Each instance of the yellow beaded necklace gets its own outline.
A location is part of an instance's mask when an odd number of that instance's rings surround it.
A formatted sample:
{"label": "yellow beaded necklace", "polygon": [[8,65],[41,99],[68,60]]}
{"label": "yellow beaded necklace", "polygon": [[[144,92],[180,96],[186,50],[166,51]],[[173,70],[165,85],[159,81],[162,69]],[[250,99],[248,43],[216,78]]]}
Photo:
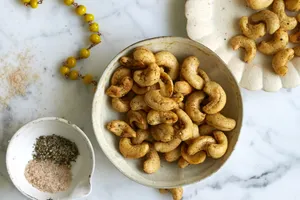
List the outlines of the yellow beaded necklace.
{"label": "yellow beaded necklace", "polygon": [[[79,57],[75,57],[71,56],[64,62],[60,68],[60,73],[65,77],[68,79],[75,80],[82,79],[84,84],[89,85],[91,84],[95,86],[95,90],[97,85],[97,81],[93,80],[93,76],[89,74],[84,75],[80,74],[77,70],[71,70],[72,67],[73,69],[76,65],[77,61],[88,58],[90,55],[90,49],[91,49],[95,46],[101,42],[101,34],[99,31],[99,26],[97,23],[93,22],[94,18],[94,14],[87,14],[86,11],[86,7],[82,5],[79,5],[72,0],[64,0],[65,5],[69,6],[73,5],[75,8],[76,13],[80,16],[84,16],[84,20],[89,23],[89,30],[94,33],[90,36],[91,45],[87,48],[83,48],[79,53]],[[42,4],[44,0],[21,0],[24,4],[26,6],[30,6],[34,9],[38,7],[38,4]]]}

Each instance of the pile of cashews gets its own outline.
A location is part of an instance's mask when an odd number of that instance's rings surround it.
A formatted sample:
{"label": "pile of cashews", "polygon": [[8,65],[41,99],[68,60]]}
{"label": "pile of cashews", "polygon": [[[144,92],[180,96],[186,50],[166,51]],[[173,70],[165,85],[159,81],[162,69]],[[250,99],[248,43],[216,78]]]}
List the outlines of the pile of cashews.
{"label": "pile of cashews", "polygon": [[[289,35],[289,32],[295,29],[300,21],[300,14],[298,14],[294,17],[286,15],[286,9],[290,11],[296,12],[300,11],[300,0],[246,0],[248,6],[253,9],[260,10],[249,17],[243,16],[240,20],[239,24],[242,34],[233,37],[230,42],[234,51],[242,47],[245,50],[244,61],[250,63],[256,57],[257,50],[264,54],[273,56],[272,61],[272,66],[275,73],[281,76],[285,76],[288,71],[287,63],[295,57],[293,56],[300,56],[300,46],[296,46],[293,48],[288,48],[287,46],[289,42],[296,44],[300,44],[300,32],[299,30]],[[261,41],[256,46],[256,40],[261,38],[267,34],[271,34],[272,39],[267,41]]]}
{"label": "pile of cashews", "polygon": [[[220,158],[226,153],[228,146],[228,140],[224,132],[233,130],[236,125],[236,120],[226,117],[220,113],[225,106],[227,100],[225,91],[218,83],[211,81],[209,77],[200,67],[200,62],[196,56],[190,56],[185,58],[181,65],[173,54],[167,51],[162,51],[154,53],[145,47],[138,47],[133,51],[133,55],[120,58],[119,62],[120,66],[114,72],[111,79],[111,84],[106,90],[106,94],[111,97],[112,108],[116,111],[127,115],[126,121],[118,120],[113,120],[106,125],[107,129],[120,138],[119,145],[119,151],[126,158],[137,159],[145,157],[143,161],[143,169],[145,173],[151,174],[157,172],[160,168],[161,159],[159,153],[161,153],[167,162],[173,162],[178,161],[179,168],[184,168],[190,165],[195,165],[203,163],[208,156],[214,159]],[[181,188],[176,188],[169,191],[173,194],[174,199],[181,199],[182,195]]]}

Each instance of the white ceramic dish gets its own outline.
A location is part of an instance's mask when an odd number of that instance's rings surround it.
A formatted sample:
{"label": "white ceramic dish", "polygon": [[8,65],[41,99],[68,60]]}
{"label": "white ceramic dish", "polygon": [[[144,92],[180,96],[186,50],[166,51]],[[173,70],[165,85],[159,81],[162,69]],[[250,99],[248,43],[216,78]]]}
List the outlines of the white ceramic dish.
{"label": "white ceramic dish", "polygon": [[[18,190],[30,199],[42,200],[53,199],[77,199],[86,196],[90,193],[92,188],[91,183],[91,179],[95,165],[95,157],[93,148],[89,140],[82,130],[75,125],[63,119],[52,117],[48,118],[44,118],[38,119],[27,124],[17,131],[10,141],[7,151],[6,158],[6,162],[8,173],[12,181]],[[24,175],[24,171],[27,164],[32,158],[32,154],[36,140],[40,136],[47,135],[51,135],[53,134],[59,135],[76,143],[80,154],[77,159],[72,165],[72,171],[73,179],[70,188],[64,192],[59,192],[54,194],[42,192],[33,187],[26,179]]]}
{"label": "white ceramic dish", "polygon": [[284,77],[281,77],[275,74],[272,68],[271,61],[271,57],[266,56],[258,52],[254,61],[250,64],[246,64],[240,59],[242,54],[238,51],[234,51],[229,47],[228,42],[231,37],[240,33],[238,21],[242,16],[249,16],[256,12],[246,6],[246,0],[234,0],[230,1],[218,0],[187,0],[186,5],[187,31],[190,38],[205,45],[218,54],[228,66],[241,87],[251,90],[263,90],[271,92],[275,92],[282,88],[292,88],[300,85],[300,58],[295,58],[288,64],[289,70],[288,74]]}
{"label": "white ceramic dish", "polygon": [[[99,82],[97,91],[94,98],[92,115],[94,130],[98,141],[103,151],[109,159],[124,175],[137,182],[144,185],[157,188],[170,188],[193,183],[202,180],[216,172],[224,164],[231,154],[239,137],[242,121],[242,101],[239,88],[234,78],[222,60],[206,47],[198,43],[188,39],[175,37],[160,37],[139,42],[128,47],[116,56],[107,67]],[[106,130],[105,125],[110,121],[116,119],[121,119],[123,115],[116,113],[111,106],[111,101],[109,97],[105,95],[105,90],[109,85],[110,79],[114,71],[119,65],[118,61],[121,56],[129,55],[135,47],[144,46],[155,52],[165,50],[172,52],[178,58],[180,62],[186,57],[192,55],[196,56],[200,59],[202,68],[206,71],[211,78],[221,84],[227,93],[228,101],[223,112],[226,115],[237,120],[237,126],[232,132],[228,133],[229,144],[229,148],[224,157],[218,160],[209,159],[203,164],[194,166],[190,166],[185,169],[178,168],[177,163],[170,164],[161,159],[161,169],[157,172],[150,175],[143,172],[141,165],[142,159],[136,160],[126,159],[119,153],[118,142],[119,139],[114,135]]]}

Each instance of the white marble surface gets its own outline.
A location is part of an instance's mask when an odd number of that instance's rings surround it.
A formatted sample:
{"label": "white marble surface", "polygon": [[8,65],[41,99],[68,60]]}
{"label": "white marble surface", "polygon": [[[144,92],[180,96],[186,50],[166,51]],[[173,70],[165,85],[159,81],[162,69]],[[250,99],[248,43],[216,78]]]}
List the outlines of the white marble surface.
{"label": "white marble surface", "polygon": [[[156,190],[136,184],[124,176],[109,162],[100,149],[93,134],[91,119],[91,109],[93,93],[81,83],[74,83],[63,80],[57,73],[59,63],[68,56],[76,53],[78,49],[87,43],[88,31],[86,25],[73,14],[73,10],[62,5],[62,0],[48,0],[36,10],[26,8],[19,4],[19,0],[3,1],[0,16],[0,195],[0,199],[9,200],[26,199],[14,187],[9,179],[5,165],[5,154],[8,142],[14,132],[24,124],[39,117],[52,116],[63,117],[77,124],[87,133],[93,144],[96,154],[96,168],[93,180],[94,189],[91,195],[84,199],[93,200],[113,200],[128,199],[135,200],[172,199],[167,195],[161,195]],[[300,138],[300,88],[296,89],[282,90],[277,93],[253,92],[242,90],[245,110],[244,125],[240,139],[235,151],[224,168],[212,177],[200,183],[185,187],[184,200],[215,200],[228,199],[232,200],[285,199],[293,200],[300,199],[299,187],[300,171],[300,149],[298,145]],[[100,76],[106,65],[118,52],[128,45],[139,40],[151,37],[167,35],[185,36],[184,0],[81,0],[87,7],[89,12],[94,13],[103,33],[103,43],[94,49],[91,58],[79,64],[83,72],[89,72]],[[29,76],[25,81],[24,95],[18,95],[8,84],[9,75],[20,68],[20,77]]]}

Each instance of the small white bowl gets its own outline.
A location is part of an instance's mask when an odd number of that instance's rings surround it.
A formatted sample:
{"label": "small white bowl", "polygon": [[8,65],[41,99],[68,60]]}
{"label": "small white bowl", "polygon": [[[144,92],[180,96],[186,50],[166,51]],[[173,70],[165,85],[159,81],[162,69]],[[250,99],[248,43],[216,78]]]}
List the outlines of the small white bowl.
{"label": "small white bowl", "polygon": [[[238,140],[242,124],[243,112],[242,100],[239,88],[235,79],[221,58],[209,49],[201,44],[185,38],[175,37],[160,37],[146,40],[136,43],[128,47],[117,55],[106,68],[98,84],[97,91],[94,98],[92,119],[96,137],[104,153],[109,159],[124,175],[137,182],[144,185],[156,188],[172,188],[200,181],[215,173],[220,169],[230,156],[233,151]],[[111,106],[111,98],[106,95],[105,90],[110,86],[110,79],[116,68],[120,67],[119,60],[122,56],[130,55],[135,48],[140,46],[144,46],[154,52],[165,50],[174,54],[178,59],[180,63],[188,56],[194,55],[199,58],[201,68],[206,71],[210,78],[220,84],[226,92],[227,96],[227,102],[225,107],[221,112],[226,116],[235,119],[237,124],[235,129],[226,133],[229,141],[227,153],[220,159],[216,160],[209,158],[201,165],[192,165],[184,169],[180,169],[176,163],[168,163],[161,157],[161,167],[159,171],[153,174],[146,174],[142,169],[142,159],[134,160],[125,158],[120,154],[118,144],[119,139],[113,134],[108,131],[105,126],[108,122],[112,120],[124,118],[125,114],[120,114],[114,111]]]}
{"label": "small white bowl", "polygon": [[[50,117],[48,118],[44,118],[38,119],[27,124],[17,131],[10,141],[7,151],[6,158],[6,162],[8,173],[13,183],[19,191],[29,198],[32,199],[44,200],[49,199],[75,199],[84,197],[90,194],[92,188],[91,183],[91,178],[94,171],[95,163],[95,157],[93,148],[91,143],[85,134],[80,128],[66,120],[54,117]],[[46,135],[51,135],[54,134],[58,135],[76,143],[80,154],[75,162],[72,163],[72,182],[70,187],[67,191],[55,193],[53,194],[40,191],[32,186],[26,179],[24,175],[24,171],[27,164],[32,158],[35,142],[38,137]]]}

